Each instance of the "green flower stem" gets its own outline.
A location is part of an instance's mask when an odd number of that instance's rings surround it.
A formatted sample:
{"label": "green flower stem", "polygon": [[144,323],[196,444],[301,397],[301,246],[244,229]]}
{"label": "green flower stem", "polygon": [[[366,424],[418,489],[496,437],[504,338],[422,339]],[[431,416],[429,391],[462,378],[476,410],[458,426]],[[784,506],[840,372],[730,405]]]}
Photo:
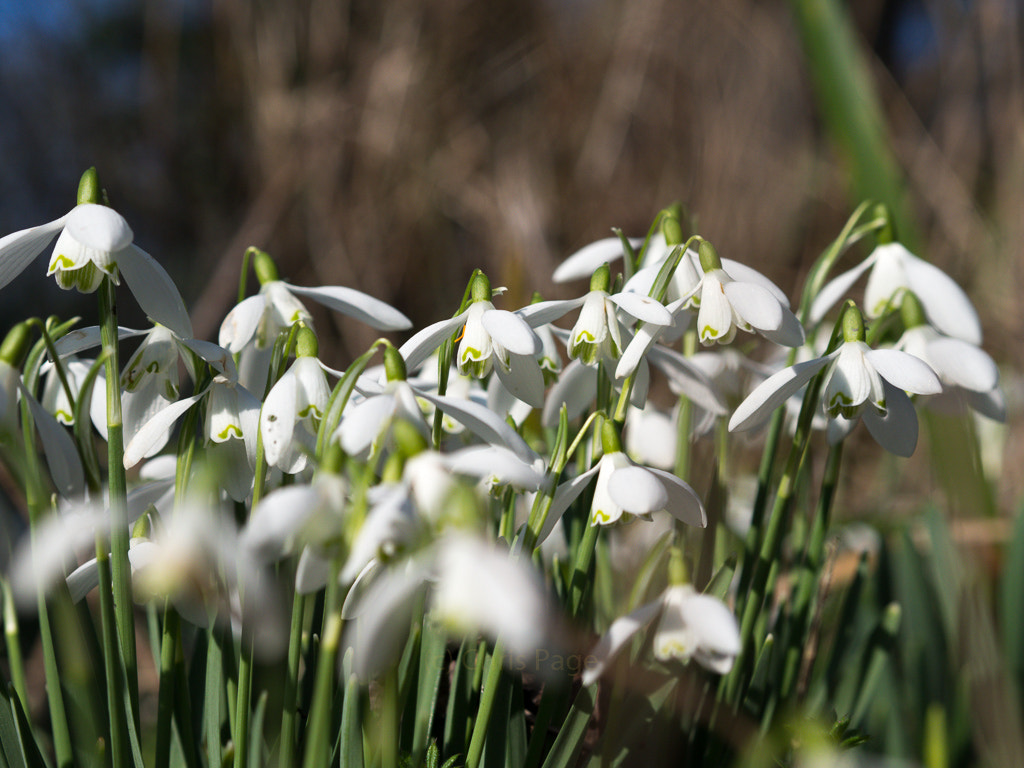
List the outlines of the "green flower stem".
{"label": "green flower stem", "polygon": [[[742,607],[740,629],[742,651],[734,667],[725,680],[727,698],[737,707],[742,692],[739,685],[749,683],[750,665],[753,661],[753,635],[770,579],[770,574],[777,558],[785,521],[789,516],[799,475],[810,445],[811,425],[824,375],[822,371],[813,377],[808,384],[789,456],[777,489],[774,503],[756,561],[744,560],[744,570],[753,570]],[[763,490],[759,487],[759,498]],[[781,409],[775,416],[780,417]]]}
{"label": "green flower stem", "polygon": [[466,768],[478,768],[482,755],[490,718],[500,685],[504,654],[504,644],[500,636],[495,643],[486,676],[467,754]]}
{"label": "green flower stem", "polygon": [[[42,589],[37,592],[37,602],[40,636],[43,652],[46,692],[57,768],[67,768],[74,765],[74,753],[60,681],[60,677],[48,606]],[[36,527],[40,523],[47,508],[46,495],[42,487],[43,470],[39,463],[34,440],[34,425],[26,398],[21,399],[21,419],[25,452],[25,493],[30,522],[31,547],[35,548],[39,543],[35,537]]]}
{"label": "green flower stem", "polygon": [[792,690],[805,644],[804,639],[808,629],[812,603],[817,589],[825,554],[825,540],[830,521],[832,505],[839,479],[843,442],[831,446],[828,455],[820,494],[802,566],[798,574],[797,587],[793,604],[793,620],[798,642],[791,642],[787,648],[785,666],[780,697],[785,700]]}
{"label": "green flower stem", "polygon": [[[155,768],[167,768],[170,764],[172,725],[174,712],[175,688],[175,659],[179,652],[180,632],[180,621],[176,611],[168,600],[165,606],[160,655],[159,686],[157,714]],[[189,750],[189,745],[184,745],[185,750]]]}
{"label": "green flower stem", "polygon": [[[691,435],[693,415],[693,402],[682,393],[679,397],[679,405],[677,427],[677,434],[676,457],[674,468],[675,475],[683,480],[688,482],[691,466]],[[695,354],[697,345],[697,332],[691,328],[685,332],[683,340],[683,354],[687,357],[691,357]]]}
{"label": "green flower stem", "polygon": [[124,451],[118,347],[118,329],[116,305],[116,288],[110,277],[105,277],[98,292],[102,353],[106,356],[105,371],[107,396],[108,500],[111,521],[110,556],[115,616],[121,656],[127,680],[131,711],[137,730],[139,722],[137,662],[131,572],[128,558],[129,538],[126,479],[124,465]]}
{"label": "green flower stem", "polygon": [[109,543],[102,535],[96,535],[96,557],[99,580],[99,595],[102,636],[102,644],[110,730],[110,752],[113,765],[118,767],[131,765],[127,728],[125,720],[126,704],[123,697],[127,695],[121,683],[121,658],[118,653],[118,635],[116,617],[116,606],[112,604],[113,597],[111,568],[108,550]]}
{"label": "green flower stem", "polygon": [[325,618],[317,663],[313,696],[305,739],[306,747],[304,763],[305,768],[321,768],[329,763],[329,746],[331,742],[331,715],[337,652],[340,645],[343,623],[341,612],[341,591],[337,583],[337,574],[333,572],[327,586]]}
{"label": "green flower stem", "polygon": [[579,614],[589,581],[588,576],[595,551],[601,526],[592,524],[589,518],[585,523],[583,534],[576,552],[576,560],[570,583],[569,595],[571,616],[574,618]]}
{"label": "green flower stem", "polygon": [[279,767],[284,768],[292,768],[295,764],[297,748],[296,743],[299,671],[306,599],[304,594],[295,593],[292,604],[290,638],[288,648],[287,667],[283,695],[283,707],[279,743]]}
{"label": "green flower stem", "polygon": [[29,712],[27,686],[20,644],[19,627],[12,593],[8,579],[0,575],[0,591],[2,591],[5,641],[12,682],[17,695],[25,712]]}

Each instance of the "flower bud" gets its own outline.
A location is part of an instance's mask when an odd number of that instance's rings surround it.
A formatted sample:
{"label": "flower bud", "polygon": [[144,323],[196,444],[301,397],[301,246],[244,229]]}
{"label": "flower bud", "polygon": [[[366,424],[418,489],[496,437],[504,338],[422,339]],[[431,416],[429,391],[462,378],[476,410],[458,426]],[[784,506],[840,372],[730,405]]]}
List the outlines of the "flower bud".
{"label": "flower bud", "polygon": [[103,204],[103,194],[95,167],[92,167],[83,173],[79,184],[77,196],[77,204],[83,204],[90,203]]}
{"label": "flower bud", "polygon": [[271,256],[262,250],[252,247],[253,269],[261,285],[280,280],[276,264]]}
{"label": "flower bud", "polygon": [[844,342],[850,342],[865,341],[866,337],[863,316],[861,312],[853,302],[849,301],[845,306],[840,320]]}
{"label": "flower bud", "polygon": [[472,278],[471,287],[471,298],[473,302],[482,301],[490,301],[492,297],[491,285],[489,280],[485,274],[480,270],[476,270]]}
{"label": "flower bud", "polygon": [[389,343],[384,347],[384,364],[387,381],[405,381],[407,378],[407,369],[404,359],[399,351]]}
{"label": "flower bud", "polygon": [[722,268],[721,260],[712,244],[706,240],[700,238],[698,250],[701,267],[705,273]]}
{"label": "flower bud", "polygon": [[681,208],[677,202],[665,210],[665,215],[662,221],[662,232],[665,239],[666,243],[670,248],[677,245],[681,245],[684,241],[683,233],[680,220],[681,216]]}
{"label": "flower bud", "polygon": [[10,330],[0,346],[0,360],[15,368],[19,368],[24,361],[29,348],[30,337],[29,326],[27,322],[21,322]]}
{"label": "flower bud", "polygon": [[297,331],[296,342],[296,358],[305,357],[310,357],[315,358],[318,354],[318,341],[315,332],[307,326],[303,326]]}
{"label": "flower bud", "polygon": [[610,266],[606,263],[596,269],[592,275],[590,283],[590,291],[598,290],[607,292],[610,284]]}
{"label": "flower bud", "polygon": [[622,451],[620,434],[618,425],[610,419],[605,419],[602,424],[601,429],[602,448],[605,455]]}

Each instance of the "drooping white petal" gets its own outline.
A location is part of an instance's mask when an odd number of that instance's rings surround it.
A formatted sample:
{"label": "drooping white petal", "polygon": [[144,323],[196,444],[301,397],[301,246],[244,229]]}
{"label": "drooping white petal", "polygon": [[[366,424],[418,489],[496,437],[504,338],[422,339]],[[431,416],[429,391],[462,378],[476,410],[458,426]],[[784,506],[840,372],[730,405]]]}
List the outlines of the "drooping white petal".
{"label": "drooping white petal", "polygon": [[253,337],[259,325],[266,307],[266,299],[261,293],[247,298],[238,304],[227,314],[220,327],[218,339],[218,344],[233,354],[241,352]]}
{"label": "drooping white petal", "polygon": [[884,448],[895,455],[906,458],[911,456],[915,450],[918,436],[918,422],[914,406],[904,391],[884,381],[884,387],[887,409],[883,417],[875,408],[866,408],[861,415],[867,428],[876,441]]}
{"label": "drooping white petal", "polygon": [[332,438],[337,439],[345,452],[350,455],[359,455],[366,450],[377,440],[385,426],[386,419],[394,415],[396,405],[394,397],[389,394],[382,394],[362,401],[346,410]]}
{"label": "drooping white petal", "polygon": [[757,330],[774,331],[781,327],[783,320],[782,306],[777,297],[761,286],[753,283],[734,281],[723,283],[723,289],[732,307],[743,320]]}
{"label": "drooping white petal", "polygon": [[647,470],[660,478],[668,496],[668,502],[665,509],[676,518],[684,523],[698,527],[706,527],[707,523],[706,512],[699,497],[693,489],[685,482],[672,473],[649,466]]}
{"label": "drooping white petal", "polygon": [[[825,382],[824,395],[825,408],[832,416],[847,409],[856,408],[869,401],[878,388],[876,378],[879,374],[866,362],[866,354],[871,351],[865,342],[845,342],[839,348],[835,363]],[[850,417],[850,413],[844,412],[843,415]]]}
{"label": "drooping white petal", "polygon": [[241,543],[248,555],[261,565],[275,562],[292,550],[297,535],[309,518],[318,511],[320,496],[316,489],[306,484],[278,488],[265,496],[254,508],[241,535]]}
{"label": "drooping white petal", "polygon": [[660,326],[670,326],[673,322],[673,317],[670,311],[662,304],[652,297],[630,292],[623,292],[607,297],[614,303],[631,316],[645,322]]}
{"label": "drooping white petal", "polygon": [[580,494],[593,477],[599,472],[601,464],[598,463],[572,480],[560,484],[555,491],[548,513],[538,533],[536,545],[540,545],[551,533],[564,513],[572,503]]}
{"label": "drooping white petal", "polygon": [[928,364],[913,355],[893,349],[876,349],[865,352],[865,358],[883,378],[901,389],[919,394],[934,394],[942,391],[942,384],[935,372]]}
{"label": "drooping white petal", "polygon": [[442,397],[418,389],[417,395],[427,400],[446,414],[460,422],[476,435],[489,443],[502,445],[510,449],[518,456],[530,464],[538,457],[518,433],[506,422],[485,406],[469,400],[447,397]]}
{"label": "drooping white petal", "polygon": [[614,621],[607,632],[587,656],[590,662],[584,670],[582,682],[587,687],[597,681],[603,673],[606,666],[633,636],[657,617],[662,609],[662,602],[658,600],[641,606],[625,616],[619,618]]}
{"label": "drooping white petal", "polygon": [[595,399],[597,390],[597,370],[574,359],[565,367],[556,383],[549,392],[542,415],[542,424],[547,427],[557,424],[561,407],[566,405],[568,420],[573,420],[582,414]]}
{"label": "drooping white petal", "polygon": [[535,328],[552,322],[564,316],[574,309],[583,305],[588,295],[576,299],[564,300],[551,300],[535,303],[516,311],[530,326]]}
{"label": "drooping white petal", "polygon": [[784,306],[788,306],[789,300],[785,293],[772,281],[760,272],[745,264],[731,259],[722,258],[722,268],[733,281],[758,285],[768,291]]}
{"label": "drooping white petal", "polygon": [[311,546],[306,546],[301,553],[296,569],[295,586],[297,594],[308,595],[314,593],[326,586],[330,578],[332,566],[330,561],[320,556],[318,552]]}
{"label": "drooping white petal", "polygon": [[290,368],[270,390],[263,404],[259,422],[265,457],[269,465],[278,466],[288,453],[292,443],[295,430],[297,413],[296,408],[298,384]]}
{"label": "drooping white petal", "polygon": [[[609,237],[590,243],[567,257],[556,269],[552,275],[552,280],[557,283],[562,283],[574,280],[589,278],[597,268],[605,264],[623,257],[623,246],[619,237]],[[643,239],[631,239],[630,243],[634,248],[638,247],[643,243]]]}
{"label": "drooping white petal", "polygon": [[22,396],[27,402],[40,437],[50,475],[59,493],[66,498],[74,498],[82,495],[85,488],[84,470],[73,441],[67,431],[59,425],[54,417],[32,396],[19,379],[18,386]]}
{"label": "drooping white petal", "polygon": [[357,319],[379,330],[392,331],[405,330],[413,326],[411,321],[402,313],[387,303],[354,289],[342,286],[302,287],[285,284],[288,290],[295,294],[308,297],[334,310]]}
{"label": "drooping white petal", "polygon": [[147,253],[131,243],[118,257],[118,268],[139,305],[149,318],[173,331],[179,338],[193,338],[191,321],[177,288],[164,268]]}
{"label": "drooping white petal", "polygon": [[715,415],[724,415],[727,411],[726,407],[717,387],[704,372],[689,358],[670,348],[655,345],[649,350],[648,357],[651,363],[655,365],[669,377],[671,386],[685,395],[704,410]]}
{"label": "drooping white petal", "polygon": [[[122,405],[123,437],[129,445],[138,431],[173,400],[168,400],[160,390],[161,382],[154,376],[145,377],[140,386],[133,391],[122,391]],[[163,435],[153,440],[142,458],[149,458],[159,452],[169,439],[173,423],[168,423]]]}
{"label": "drooping white petal", "polygon": [[403,358],[410,373],[416,371],[419,367],[443,342],[445,338],[453,334],[466,320],[467,312],[463,312],[450,319],[437,322],[424,328],[415,334],[399,348],[399,352]]}
{"label": "drooping white petal", "polygon": [[919,299],[930,322],[945,335],[961,339],[975,345],[980,345],[982,340],[982,329],[975,307],[961,287],[956,282],[937,267],[909,253],[904,264],[911,289]]}
{"label": "drooping white petal", "polygon": [[893,242],[879,246],[874,250],[875,262],[867,281],[864,300],[866,315],[871,318],[879,317],[895,298],[895,306],[899,306],[901,290],[909,288],[906,264],[911,255],[905,247],[898,243]]}
{"label": "drooping white petal", "polygon": [[[101,342],[101,331],[99,326],[88,326],[90,327],[72,330],[53,343],[59,357],[63,357],[75,354],[84,350],[100,346]],[[137,330],[118,326],[118,340],[122,340],[148,334],[150,330]]]}
{"label": "drooping white petal", "polygon": [[235,364],[231,352],[218,344],[198,339],[181,339],[181,343],[210,365],[216,373],[231,381],[236,381],[238,376]]}
{"label": "drooping white petal", "polygon": [[736,656],[741,650],[741,642],[736,617],[722,601],[712,596],[704,594],[693,594],[680,608],[685,620],[693,626],[698,628],[702,646],[721,654]]}
{"label": "drooping white petal", "polygon": [[817,324],[828,312],[849,290],[862,274],[866,272],[877,261],[877,255],[873,254],[853,268],[837,276],[824,285],[812,302],[809,314],[810,323]]}
{"label": "drooping white petal", "polygon": [[610,477],[608,483],[608,491],[613,500],[626,511],[638,515],[648,514],[665,509],[668,503],[668,494],[662,482],[645,468],[637,466],[628,466],[617,470]]}
{"label": "drooping white petal", "polygon": [[18,231],[0,238],[0,288],[4,287],[22,272],[35,257],[41,253],[53,238],[64,226],[67,219],[67,215],[56,220],[39,226]]}
{"label": "drooping white petal", "polygon": [[513,452],[500,446],[470,446],[450,453],[442,458],[452,472],[469,475],[481,479],[501,483],[506,483],[520,490],[535,491],[541,487],[545,478],[544,472],[524,461]]}
{"label": "drooping white petal", "polygon": [[716,343],[728,343],[735,336],[734,311],[726,295],[721,280],[713,272],[706,274],[702,282],[700,307],[698,312],[697,325],[699,339],[704,346]]}
{"label": "drooping white petal", "polygon": [[773,411],[795,393],[826,365],[830,362],[831,357],[821,357],[789,367],[771,376],[753,390],[734,412],[729,422],[729,431],[742,431],[752,429],[767,421]]}
{"label": "drooping white petal", "polygon": [[170,428],[186,411],[206,394],[208,388],[195,395],[170,404],[156,413],[144,424],[138,430],[125,447],[124,460],[125,469],[132,467],[146,456],[153,443],[165,436]]}
{"label": "drooping white petal", "polygon": [[540,365],[533,355],[520,355],[510,354],[509,364],[508,368],[499,363],[494,369],[501,382],[510,393],[520,400],[535,408],[541,408],[544,404],[544,377]]}
{"label": "drooping white petal", "polygon": [[97,204],[79,204],[67,215],[65,228],[69,235],[88,249],[112,253],[122,250],[132,243],[133,237],[132,231],[123,217],[110,207]]}
{"label": "drooping white petal", "polygon": [[504,310],[489,309],[483,313],[481,320],[484,328],[494,341],[512,354],[527,356],[532,356],[540,352],[540,340],[529,324],[518,315]]}
{"label": "drooping white petal", "polygon": [[806,341],[805,330],[796,315],[785,305],[781,305],[783,317],[782,323],[776,331],[762,331],[763,335],[770,341],[779,345],[793,347],[801,346]]}

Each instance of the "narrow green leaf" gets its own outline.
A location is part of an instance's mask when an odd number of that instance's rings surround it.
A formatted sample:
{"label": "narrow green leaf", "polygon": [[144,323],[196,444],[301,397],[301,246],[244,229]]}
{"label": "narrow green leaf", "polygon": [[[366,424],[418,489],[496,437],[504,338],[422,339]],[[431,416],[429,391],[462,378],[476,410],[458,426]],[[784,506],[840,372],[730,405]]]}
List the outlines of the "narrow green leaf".
{"label": "narrow green leaf", "polygon": [[542,768],[568,768],[575,765],[594,710],[597,686],[591,685],[580,689],[547,757]]}

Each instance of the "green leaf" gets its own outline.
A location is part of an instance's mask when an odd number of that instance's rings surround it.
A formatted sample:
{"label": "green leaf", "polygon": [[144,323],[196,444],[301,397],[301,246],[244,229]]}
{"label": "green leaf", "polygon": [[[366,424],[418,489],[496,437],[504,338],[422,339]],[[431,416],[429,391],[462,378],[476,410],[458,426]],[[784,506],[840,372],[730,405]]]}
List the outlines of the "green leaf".
{"label": "green leaf", "polygon": [[46,764],[32,734],[32,729],[21,707],[20,702],[12,686],[8,683],[0,688],[0,760],[4,766],[12,768],[46,768]]}

